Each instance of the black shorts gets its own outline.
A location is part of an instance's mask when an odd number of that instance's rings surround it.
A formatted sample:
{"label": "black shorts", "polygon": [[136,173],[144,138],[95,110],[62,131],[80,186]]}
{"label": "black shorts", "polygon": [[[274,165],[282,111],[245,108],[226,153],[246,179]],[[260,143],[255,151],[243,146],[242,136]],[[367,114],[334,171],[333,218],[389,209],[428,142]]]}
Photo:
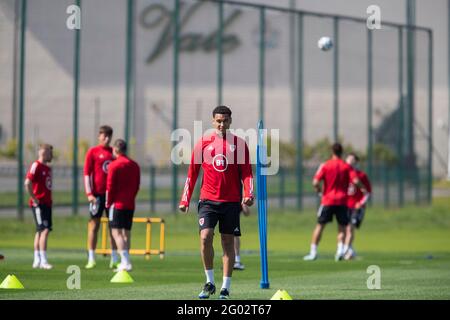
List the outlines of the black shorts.
{"label": "black shorts", "polygon": [[110,228],[115,229],[120,229],[131,230],[133,222],[134,210],[123,210],[117,209],[112,206],[109,210],[109,224]]}
{"label": "black shorts", "polygon": [[364,216],[365,212],[365,208],[361,208],[357,209],[348,209],[348,215],[350,223],[357,228],[358,228],[361,226]]}
{"label": "black shorts", "polygon": [[[234,236],[239,237],[241,236],[241,232],[240,227],[238,231],[237,229],[234,233]],[[242,211],[242,204],[241,206],[241,210],[240,208],[239,216],[241,217]]]}
{"label": "black shorts", "polygon": [[52,230],[52,208],[49,206],[43,204],[39,204],[38,207],[32,207],[33,216],[35,221],[36,227],[36,231],[39,232],[44,230],[47,229],[50,231]]}
{"label": "black shorts", "polygon": [[214,229],[219,221],[219,232],[222,234],[231,234],[236,236],[240,236],[240,218],[241,204],[238,202],[217,202],[206,200],[200,200],[198,206],[198,221],[200,230],[210,228]]}
{"label": "black shorts", "polygon": [[345,206],[327,206],[321,205],[319,209],[317,214],[318,218],[318,223],[321,224],[325,224],[329,222],[332,222],[333,218],[333,215],[335,215],[337,220],[338,224],[346,226],[349,222],[348,212],[348,208]]}
{"label": "black shorts", "polygon": [[100,219],[102,216],[104,212],[106,217],[108,215],[108,211],[106,209],[106,196],[104,195],[96,195],[96,201],[94,204],[90,203],[89,206],[90,217],[92,218],[96,218]]}

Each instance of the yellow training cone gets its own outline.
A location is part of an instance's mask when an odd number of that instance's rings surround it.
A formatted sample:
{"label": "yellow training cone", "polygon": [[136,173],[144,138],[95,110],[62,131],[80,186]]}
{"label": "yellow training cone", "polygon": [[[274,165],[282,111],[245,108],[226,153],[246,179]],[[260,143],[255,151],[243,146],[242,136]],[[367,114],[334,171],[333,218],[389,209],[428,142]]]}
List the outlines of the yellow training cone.
{"label": "yellow training cone", "polygon": [[286,290],[279,290],[272,296],[271,300],[293,300],[291,296],[288,294]]}
{"label": "yellow training cone", "polygon": [[17,277],[14,275],[8,275],[0,285],[0,288],[5,289],[24,289],[24,287]]}
{"label": "yellow training cone", "polygon": [[111,283],[133,283],[134,281],[130,275],[126,270],[122,270],[122,271],[117,272],[113,278],[111,279]]}

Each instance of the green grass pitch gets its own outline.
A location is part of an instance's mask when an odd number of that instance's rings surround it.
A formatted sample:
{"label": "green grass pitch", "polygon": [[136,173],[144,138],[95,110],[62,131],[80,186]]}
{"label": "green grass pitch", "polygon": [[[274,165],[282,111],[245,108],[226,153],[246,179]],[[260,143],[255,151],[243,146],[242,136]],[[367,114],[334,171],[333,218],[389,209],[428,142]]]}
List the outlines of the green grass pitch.
{"label": "green grass pitch", "polygon": [[[319,250],[319,259],[310,263],[301,260],[309,249],[310,236],[315,222],[315,211],[308,210],[300,214],[294,210],[269,210],[268,237],[270,290],[259,289],[260,274],[258,233],[256,207],[252,208],[252,216],[242,218],[242,260],[247,270],[234,272],[231,290],[231,299],[269,299],[279,289],[285,289],[295,299],[450,299],[450,201],[445,198],[437,198],[431,207],[408,206],[402,209],[369,208],[362,229],[357,232],[355,246],[359,256],[357,260],[337,262],[333,260],[336,243],[336,222],[327,226]],[[0,299],[196,299],[205,279],[200,259],[196,217],[196,213],[166,215],[166,257],[161,260],[154,255],[149,262],[140,256],[131,256],[134,269],[131,274],[135,281],[131,284],[114,284],[109,282],[114,273],[108,269],[109,259],[97,255],[97,268],[85,271],[86,255],[85,251],[87,215],[67,218],[58,217],[54,219],[54,231],[50,234],[48,256],[55,269],[49,271],[32,269],[34,225],[29,211],[25,222],[5,218],[0,220],[0,250],[7,258],[0,262],[0,282],[9,274],[15,274],[25,286],[25,290],[0,290]],[[65,286],[69,276],[66,272],[68,265],[78,265],[81,269],[81,290],[70,290]],[[381,290],[371,290],[367,289],[367,267],[375,264],[381,268]],[[217,285],[221,285],[221,250],[217,233],[215,240],[215,274]],[[143,247],[144,227],[135,223],[133,230],[132,247]],[[154,233],[153,246],[157,245],[158,232]]]}

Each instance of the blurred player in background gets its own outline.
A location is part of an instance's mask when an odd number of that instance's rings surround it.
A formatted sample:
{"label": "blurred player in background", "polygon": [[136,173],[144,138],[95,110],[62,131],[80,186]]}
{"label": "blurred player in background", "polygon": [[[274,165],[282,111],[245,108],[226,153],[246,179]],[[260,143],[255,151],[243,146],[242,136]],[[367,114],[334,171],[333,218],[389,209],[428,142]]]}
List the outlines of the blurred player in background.
{"label": "blurred player in background", "polygon": [[[310,250],[310,253],[304,257],[305,262],[317,259],[317,249],[325,225],[333,220],[333,215],[335,215],[338,223],[337,250],[335,257],[336,261],[342,260],[348,248],[348,244],[344,245],[346,228],[349,222],[347,204],[347,195],[350,181],[359,186],[359,180],[356,175],[351,166],[342,160],[343,148],[341,144],[335,143],[332,147],[332,155],[331,159],[320,165],[313,179],[313,186],[319,194],[322,194],[321,201],[321,205],[317,213],[318,217],[317,224],[313,232]],[[323,188],[319,185],[323,181]]]}
{"label": "blurred player in background", "polygon": [[371,194],[371,185],[366,173],[358,169],[359,157],[355,154],[351,153],[347,156],[346,161],[353,169],[364,188],[361,188],[351,182],[349,185],[347,203],[349,219],[350,220],[346,231],[346,242],[348,245],[348,249],[344,257],[345,261],[352,259],[357,255],[352,245],[354,240],[355,228],[359,229],[363,220],[365,212],[365,207]]}
{"label": "blurred player in background", "polygon": [[51,168],[47,165],[52,161],[53,155],[53,147],[48,144],[40,144],[38,154],[38,160],[33,162],[27,173],[25,181],[25,186],[30,196],[29,204],[32,210],[36,226],[36,232],[34,242],[34,257],[33,268],[52,269],[52,265],[49,264],[47,258],[47,244],[49,232],[52,230],[52,177]]}
{"label": "blurred player in background", "polygon": [[[253,179],[248,148],[245,140],[239,138],[228,131],[232,122],[231,111],[227,106],[219,106],[212,110],[214,133],[203,136],[195,146],[192,155],[184,190],[179,207],[181,212],[188,212],[190,200],[201,168],[203,169],[203,178],[198,209],[198,223],[200,231],[201,253],[206,279],[206,283],[199,296],[200,300],[208,298],[216,291],[214,277],[214,255],[213,240],[215,226],[219,223],[223,253],[223,281],[219,298],[228,300],[235,257],[234,245],[235,233],[240,232],[240,219],[241,203],[250,207],[253,203]],[[244,190],[242,195],[242,182]]]}
{"label": "blurred player in background", "polygon": [[[245,268],[244,264],[241,263],[240,254],[241,240],[240,242],[241,232],[240,230],[234,233],[234,240],[235,258],[235,262],[233,268],[235,270],[244,270]],[[241,212],[245,215],[243,216],[249,216],[250,214],[250,210],[248,206],[244,204],[242,204],[242,208]]]}
{"label": "blurred player in background", "polygon": [[132,266],[129,257],[129,251],[131,243],[131,232],[135,207],[135,201],[140,185],[140,168],[138,164],[127,156],[127,145],[124,140],[120,139],[115,141],[113,151],[116,159],[110,164],[107,177],[106,196],[106,206],[109,210],[109,224],[121,258],[120,263],[115,271],[122,271],[120,270],[132,271]]}
{"label": "blurred player in background", "polygon": [[[113,160],[113,151],[110,145],[113,134],[113,130],[110,126],[104,125],[99,128],[98,141],[98,145],[89,149],[86,155],[84,167],[84,180],[85,190],[89,203],[90,218],[88,228],[88,262],[85,268],[90,270],[96,266],[95,257],[95,251],[97,243],[97,237],[101,218],[104,211],[107,215],[105,204],[106,184],[108,167]],[[110,232],[110,236],[112,252],[110,264],[110,268],[117,268],[118,257],[116,244]]]}

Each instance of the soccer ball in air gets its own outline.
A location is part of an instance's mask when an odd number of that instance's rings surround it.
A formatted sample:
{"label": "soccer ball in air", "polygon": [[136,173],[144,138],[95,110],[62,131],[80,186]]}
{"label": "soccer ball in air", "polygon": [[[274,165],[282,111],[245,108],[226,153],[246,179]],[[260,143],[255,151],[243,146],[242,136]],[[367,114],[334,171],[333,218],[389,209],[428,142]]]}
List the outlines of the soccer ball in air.
{"label": "soccer ball in air", "polygon": [[318,46],[322,51],[326,51],[330,50],[333,46],[333,42],[332,42],[331,38],[327,37],[321,37],[318,42]]}

